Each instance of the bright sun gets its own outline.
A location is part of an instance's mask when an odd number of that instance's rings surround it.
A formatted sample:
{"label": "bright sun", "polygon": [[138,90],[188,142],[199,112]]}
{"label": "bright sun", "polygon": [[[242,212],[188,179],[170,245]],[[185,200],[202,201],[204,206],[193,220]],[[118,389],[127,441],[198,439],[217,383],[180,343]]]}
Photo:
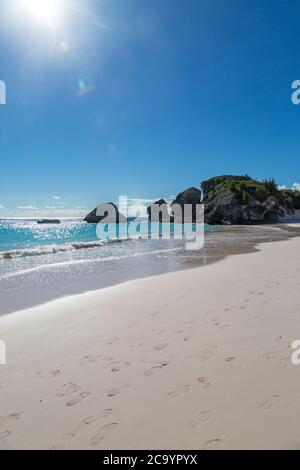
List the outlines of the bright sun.
{"label": "bright sun", "polygon": [[50,25],[50,26],[54,26],[58,22],[61,11],[61,6],[62,0],[25,0],[25,5],[26,7],[38,21],[44,21]]}

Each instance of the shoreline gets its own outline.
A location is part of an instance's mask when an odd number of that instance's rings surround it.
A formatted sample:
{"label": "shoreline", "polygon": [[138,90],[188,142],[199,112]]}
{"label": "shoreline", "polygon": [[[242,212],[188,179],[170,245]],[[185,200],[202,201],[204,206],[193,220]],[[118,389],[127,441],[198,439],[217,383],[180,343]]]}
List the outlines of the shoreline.
{"label": "shoreline", "polygon": [[[93,292],[113,286],[122,284],[132,280],[143,279],[166,273],[182,271],[205,266],[219,261],[229,256],[256,252],[260,244],[286,240],[300,235],[300,224],[281,223],[276,225],[252,226],[234,226],[226,228],[222,227],[221,235],[228,236],[215,245],[210,242],[210,234],[206,235],[206,244],[199,258],[198,253],[188,255],[183,261],[175,255],[171,262],[153,263],[149,257],[152,252],[140,254],[146,258],[144,263],[136,267],[133,256],[129,269],[125,270],[117,267],[111,271],[106,271],[101,268],[100,272],[88,276],[84,275],[61,279],[43,283],[30,285],[20,286],[15,282],[8,290],[0,288],[1,304],[0,317],[18,311],[45,304],[54,300],[89,292]],[[234,238],[240,232],[240,240],[231,239],[231,233]],[[7,259],[6,264],[11,262]],[[270,230],[274,232],[269,234]]]}
{"label": "shoreline", "polygon": [[183,270],[128,282],[97,291],[68,297],[0,318],[1,339],[6,341],[8,364],[0,367],[0,449],[133,449],[235,449],[300,448],[300,425],[296,415],[300,412],[300,373],[290,360],[292,340],[298,339],[299,267],[295,254],[300,249],[300,241],[297,237],[277,243],[262,243],[257,252],[231,256],[200,269]]}

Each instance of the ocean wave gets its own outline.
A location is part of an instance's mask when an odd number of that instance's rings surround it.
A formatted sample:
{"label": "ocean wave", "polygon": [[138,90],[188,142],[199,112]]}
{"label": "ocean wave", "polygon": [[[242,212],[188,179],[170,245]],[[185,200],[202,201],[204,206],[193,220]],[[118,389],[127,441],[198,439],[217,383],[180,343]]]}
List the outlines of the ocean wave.
{"label": "ocean wave", "polygon": [[98,262],[104,263],[110,261],[117,261],[124,260],[130,258],[141,257],[153,255],[164,255],[169,252],[174,252],[183,250],[179,247],[174,248],[162,249],[135,253],[131,253],[126,255],[119,255],[117,256],[113,255],[107,256],[100,258],[94,259],[90,259],[70,260],[48,264],[43,264],[33,267],[2,275],[0,276],[0,280],[8,279],[36,272],[43,271],[51,271],[57,269],[65,269],[72,266],[78,266],[90,264],[90,265],[100,263]]}
{"label": "ocean wave", "polygon": [[110,244],[116,243],[120,243],[126,241],[130,241],[130,238],[123,238],[119,239],[112,239],[103,241],[81,242],[76,242],[68,244],[56,244],[52,245],[38,246],[34,248],[27,248],[0,252],[0,259],[13,259],[18,258],[38,256],[55,254],[61,252],[73,251],[83,249],[92,248],[96,248]]}

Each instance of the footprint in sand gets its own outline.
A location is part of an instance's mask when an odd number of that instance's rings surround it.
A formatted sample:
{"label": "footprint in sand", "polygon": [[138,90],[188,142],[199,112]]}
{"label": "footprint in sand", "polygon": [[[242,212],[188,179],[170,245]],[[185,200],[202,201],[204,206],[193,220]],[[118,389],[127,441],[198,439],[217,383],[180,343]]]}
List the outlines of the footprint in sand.
{"label": "footprint in sand", "polygon": [[14,413],[4,416],[0,416],[0,427],[1,427],[5,424],[11,421],[15,421],[19,419],[23,413],[24,412],[19,412],[21,413]]}
{"label": "footprint in sand", "polygon": [[86,418],[81,422],[80,426],[84,425],[88,425],[98,420],[104,419],[108,417],[112,414],[113,410],[114,409],[104,409],[97,414]]}
{"label": "footprint in sand", "polygon": [[189,426],[194,429],[198,429],[203,423],[207,422],[211,419],[212,411],[210,410],[204,410],[197,416],[192,420],[190,421]]}
{"label": "footprint in sand", "polygon": [[275,395],[271,396],[265,401],[258,406],[266,410],[272,409],[271,408],[280,402],[280,396],[278,395]]}
{"label": "footprint in sand", "polygon": [[5,431],[1,433],[0,434],[0,440],[4,439],[10,435],[12,433],[8,430]]}
{"label": "footprint in sand", "polygon": [[139,360],[141,361],[140,362],[144,364],[149,364],[155,366],[161,366],[159,365],[169,364],[170,361],[166,359],[166,360],[163,361],[154,359],[143,358]]}
{"label": "footprint in sand", "polygon": [[192,385],[184,385],[182,386],[181,386],[177,389],[168,393],[168,397],[173,398],[178,397],[182,397],[187,398],[187,395],[190,390],[191,386]]}
{"label": "footprint in sand", "polygon": [[235,359],[235,357],[234,357],[230,356],[232,357],[228,357],[224,360],[229,363],[234,361]]}
{"label": "footprint in sand", "polygon": [[131,386],[127,385],[125,385],[119,388],[114,388],[110,390],[107,394],[107,397],[112,398],[119,394],[124,390],[128,389]]}
{"label": "footprint in sand", "polygon": [[102,427],[96,435],[92,436],[89,442],[91,446],[95,446],[99,444],[105,437],[116,429],[119,423],[115,422],[116,423],[110,423],[103,426]]}
{"label": "footprint in sand", "polygon": [[66,384],[65,384],[59,389],[57,391],[57,396],[60,397],[64,397],[75,393],[79,391],[80,390],[80,386],[75,383],[71,382],[70,382]]}
{"label": "footprint in sand", "polygon": [[77,397],[70,400],[66,402],[66,406],[69,407],[75,406],[82,402],[82,400],[83,400],[91,394],[88,392],[83,392]]}
{"label": "footprint in sand", "polygon": [[84,366],[90,363],[96,363],[100,361],[102,357],[102,355],[86,355],[81,359],[80,364],[82,366]]}
{"label": "footprint in sand", "polygon": [[120,371],[121,369],[121,365],[128,367],[130,364],[131,363],[127,361],[127,362],[120,363],[118,362],[114,362],[109,365],[112,366],[111,371],[111,372],[115,373]]}
{"label": "footprint in sand", "polygon": [[111,409],[104,409],[97,414],[83,419],[77,427],[70,432],[66,434],[62,437],[58,443],[51,447],[51,450],[63,450],[69,442],[70,440],[74,439],[81,430],[81,429],[85,428],[91,424],[95,423],[100,420],[106,419],[107,418],[112,414],[113,410]]}
{"label": "footprint in sand", "polygon": [[49,370],[44,370],[38,371],[36,375],[41,378],[53,377],[57,377],[61,375],[61,371],[58,369]]}
{"label": "footprint in sand", "polygon": [[169,365],[169,362],[161,362],[161,363],[153,367],[144,373],[144,375],[149,376],[153,375],[156,372]]}
{"label": "footprint in sand", "polygon": [[164,349],[168,346],[168,343],[163,343],[159,345],[157,345],[152,349],[155,351],[160,351]]}
{"label": "footprint in sand", "polygon": [[284,368],[286,368],[292,365],[290,356],[278,357],[283,353],[280,351],[275,351],[271,352],[265,353],[260,356],[261,358],[270,361],[271,364],[277,367]]}
{"label": "footprint in sand", "polygon": [[66,407],[70,407],[78,405],[81,401],[81,399],[79,398],[75,398],[66,402]]}
{"label": "footprint in sand", "polygon": [[61,439],[59,443],[54,445],[51,448],[50,446],[50,450],[64,450],[65,448],[65,444],[66,444],[76,436],[75,432],[72,432],[65,434]]}
{"label": "footprint in sand", "polygon": [[110,356],[102,355],[98,356],[104,361],[106,362],[110,362],[114,361],[114,358]]}
{"label": "footprint in sand", "polygon": [[204,450],[221,450],[222,448],[222,440],[220,439],[214,439],[206,441],[203,447]]}
{"label": "footprint in sand", "polygon": [[204,388],[206,389],[207,388],[211,385],[209,381],[206,377],[200,377],[199,376],[198,381],[203,387]]}

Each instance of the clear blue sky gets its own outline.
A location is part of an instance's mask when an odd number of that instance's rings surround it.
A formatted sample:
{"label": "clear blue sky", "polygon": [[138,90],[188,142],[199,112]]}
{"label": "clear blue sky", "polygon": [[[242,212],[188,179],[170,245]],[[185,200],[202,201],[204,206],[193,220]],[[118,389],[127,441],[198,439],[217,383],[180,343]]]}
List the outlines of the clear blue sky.
{"label": "clear blue sky", "polygon": [[298,0],[38,0],[46,5],[44,10],[37,6],[36,0],[0,0],[0,79],[7,83],[7,104],[0,106],[0,147],[1,169],[0,202],[0,214],[28,214],[29,209],[16,209],[28,206],[36,207],[45,214],[49,207],[60,207],[68,213],[82,206],[89,209],[103,201],[116,200],[120,194],[141,198],[173,195],[188,186],[199,186],[201,180],[220,174],[247,174],[260,179],[273,176],[280,184],[289,186],[300,180],[299,138],[300,107],[291,104],[291,82],[300,78],[300,9]]}

